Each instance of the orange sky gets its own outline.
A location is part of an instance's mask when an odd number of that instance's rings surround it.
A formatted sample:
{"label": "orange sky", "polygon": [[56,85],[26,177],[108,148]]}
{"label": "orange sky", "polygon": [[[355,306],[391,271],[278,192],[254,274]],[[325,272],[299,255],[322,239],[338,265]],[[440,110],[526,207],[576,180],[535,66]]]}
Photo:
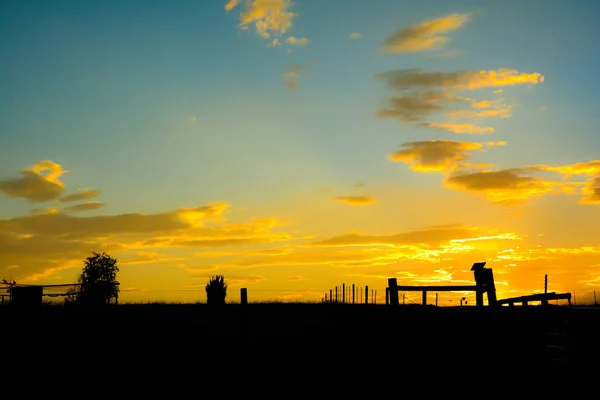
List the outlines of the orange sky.
{"label": "orange sky", "polygon": [[[104,251],[118,259],[121,302],[205,302],[204,285],[213,274],[223,274],[229,284],[228,301],[239,301],[239,288],[248,288],[249,301],[317,301],[341,284],[377,291],[377,302],[384,302],[387,279],[396,276],[400,285],[473,284],[472,263],[484,261],[493,269],[499,298],[542,292],[547,274],[549,291],[574,293],[578,302],[593,302],[594,291],[600,288],[600,143],[598,137],[597,36],[593,3],[549,7],[545,16],[532,4],[495,2],[469,7],[450,1],[434,6],[395,1],[351,2],[342,14],[333,4],[251,0],[159,5],[113,5],[110,14],[97,5],[42,5],[0,7],[0,23],[7,28],[1,57],[8,62],[2,80],[0,135],[0,278],[35,284],[75,283],[87,255]],[[474,304],[472,293],[438,293],[438,305],[454,305],[464,296]],[[553,18],[567,13],[572,17],[559,27]],[[421,293],[406,293],[408,301],[420,303]]]}

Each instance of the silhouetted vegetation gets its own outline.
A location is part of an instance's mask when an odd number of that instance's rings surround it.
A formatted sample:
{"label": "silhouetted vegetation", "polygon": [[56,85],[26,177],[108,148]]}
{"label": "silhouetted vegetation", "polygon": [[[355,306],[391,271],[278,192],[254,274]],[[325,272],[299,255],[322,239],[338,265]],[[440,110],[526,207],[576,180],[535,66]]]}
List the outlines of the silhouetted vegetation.
{"label": "silhouetted vegetation", "polygon": [[105,253],[99,253],[93,252],[93,255],[86,258],[82,271],[78,279],[79,290],[73,289],[69,289],[65,301],[67,303],[76,303],[93,306],[108,304],[112,298],[117,298],[119,291],[119,284],[116,280],[117,273],[119,270],[116,259]]}
{"label": "silhouetted vegetation", "polygon": [[223,275],[215,275],[211,277],[206,285],[207,303],[211,305],[225,304],[225,301],[227,293],[227,288],[228,286],[225,280]]}

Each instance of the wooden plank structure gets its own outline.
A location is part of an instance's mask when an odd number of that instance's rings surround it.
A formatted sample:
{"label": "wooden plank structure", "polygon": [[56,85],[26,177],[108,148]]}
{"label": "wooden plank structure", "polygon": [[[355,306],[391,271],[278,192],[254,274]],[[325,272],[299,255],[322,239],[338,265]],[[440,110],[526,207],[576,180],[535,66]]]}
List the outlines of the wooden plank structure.
{"label": "wooden plank structure", "polygon": [[484,268],[486,262],[478,262],[473,264],[471,269],[474,273],[475,285],[465,285],[409,286],[398,286],[396,278],[389,278],[386,294],[389,298],[386,302],[392,305],[399,305],[399,300],[398,291],[422,291],[422,305],[426,305],[427,291],[476,291],[476,306],[483,306],[484,294],[487,294],[488,303],[491,307],[498,305],[492,269]]}
{"label": "wooden plank structure", "polygon": [[568,300],[568,305],[571,306],[571,293],[559,293],[552,292],[548,293],[542,293],[502,299],[496,302],[500,305],[508,304],[508,306],[514,306],[515,303],[521,303],[522,306],[527,306],[529,302],[540,301],[544,305],[548,305],[549,300],[555,300],[564,299]]}

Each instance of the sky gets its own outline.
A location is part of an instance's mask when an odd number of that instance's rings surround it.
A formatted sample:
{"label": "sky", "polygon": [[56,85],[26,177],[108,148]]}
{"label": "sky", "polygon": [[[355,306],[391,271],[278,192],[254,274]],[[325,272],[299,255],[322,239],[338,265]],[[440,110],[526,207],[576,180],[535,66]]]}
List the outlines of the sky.
{"label": "sky", "polygon": [[[247,288],[249,301],[320,301],[332,290],[353,285],[381,304],[390,277],[402,285],[462,285],[474,283],[471,264],[482,261],[493,270],[498,299],[543,292],[546,275],[548,292],[573,293],[577,303],[590,303],[600,284],[600,86],[597,79],[600,3],[589,1],[544,1],[260,0],[131,0],[71,1],[3,0],[0,6],[0,278],[31,284],[52,285],[76,282],[87,256],[104,251],[119,261],[120,302],[205,302],[205,283],[218,273],[228,282],[227,301],[240,301],[240,288]],[[455,305],[462,297],[475,303],[472,292],[441,292],[438,305]],[[420,303],[421,293],[406,292],[406,301]],[[436,293],[428,292],[432,304]]]}

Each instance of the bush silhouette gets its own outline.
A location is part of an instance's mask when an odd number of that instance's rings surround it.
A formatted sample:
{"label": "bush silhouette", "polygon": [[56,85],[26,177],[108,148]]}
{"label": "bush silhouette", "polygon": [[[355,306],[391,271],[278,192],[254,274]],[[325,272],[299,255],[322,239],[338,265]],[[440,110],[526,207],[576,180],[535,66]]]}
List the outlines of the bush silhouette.
{"label": "bush silhouette", "polygon": [[227,293],[227,288],[228,286],[224,279],[224,275],[215,275],[211,277],[206,285],[207,304],[211,305],[215,304],[225,304],[225,300]]}
{"label": "bush silhouette", "polygon": [[72,289],[67,292],[66,302],[74,302],[82,304],[94,306],[108,304],[111,298],[117,298],[119,290],[119,284],[116,280],[116,276],[119,269],[117,265],[117,260],[105,253],[100,253],[93,252],[92,256],[86,258],[81,274],[78,279],[79,287],[79,292]]}

